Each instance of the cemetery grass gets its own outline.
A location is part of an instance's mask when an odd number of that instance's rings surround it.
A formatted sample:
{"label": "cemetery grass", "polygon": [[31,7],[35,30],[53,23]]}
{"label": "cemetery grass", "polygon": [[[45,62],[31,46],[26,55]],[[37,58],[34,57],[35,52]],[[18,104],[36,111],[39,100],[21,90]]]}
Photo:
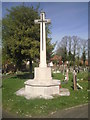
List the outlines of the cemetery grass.
{"label": "cemetery grass", "polygon": [[[7,111],[12,114],[14,114],[20,117],[40,117],[47,116],[59,110],[60,110],[74,106],[75,106],[88,103],[88,90],[87,92],[88,86],[88,72],[78,73],[77,78],[79,79],[78,83],[83,87],[83,90],[80,89],[76,91],[74,91],[72,87],[73,86],[72,77],[73,79],[72,73],[69,73],[69,79],[68,83],[64,84],[63,81],[64,77],[61,73],[53,74],[53,78],[56,79],[60,79],[62,83],[61,87],[64,88],[68,88],[70,92],[70,96],[65,96],[59,97],[61,96],[55,96],[54,99],[49,100],[41,99],[26,100],[24,97],[18,96],[15,95],[15,92],[21,88],[24,87],[24,83],[27,79],[27,77],[24,77],[30,75],[27,73],[23,73],[19,75],[15,75],[10,77],[4,77],[2,81],[2,95],[3,109]],[[83,81],[82,79],[83,77]]]}

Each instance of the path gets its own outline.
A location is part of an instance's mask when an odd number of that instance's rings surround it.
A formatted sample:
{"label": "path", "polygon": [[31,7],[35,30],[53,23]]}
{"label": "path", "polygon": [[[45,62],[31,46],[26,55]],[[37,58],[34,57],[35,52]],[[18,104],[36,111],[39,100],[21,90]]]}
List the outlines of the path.
{"label": "path", "polygon": [[[63,110],[57,111],[59,112],[53,113],[53,114],[48,116],[48,118],[88,118],[88,104],[79,106],[71,108],[70,108]],[[5,111],[3,111],[3,118],[19,118],[17,116],[13,115],[10,114]],[[45,117],[44,116],[44,118],[45,118]]]}
{"label": "path", "polygon": [[82,105],[75,107],[70,108],[63,110],[57,112],[52,115],[51,115],[48,117],[55,118],[88,118],[88,104],[84,105],[82,107]]}

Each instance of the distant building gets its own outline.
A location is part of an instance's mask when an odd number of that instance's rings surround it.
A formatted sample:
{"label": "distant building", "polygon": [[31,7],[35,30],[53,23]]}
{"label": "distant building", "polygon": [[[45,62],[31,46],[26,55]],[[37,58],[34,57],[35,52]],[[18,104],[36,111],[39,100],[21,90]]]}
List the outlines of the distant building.
{"label": "distant building", "polygon": [[[88,66],[88,60],[86,60],[85,63],[86,66]],[[81,65],[85,64],[84,63],[83,60],[80,61]]]}
{"label": "distant building", "polygon": [[54,55],[51,59],[51,61],[55,64],[62,65],[63,64],[62,59],[62,57],[57,55]]}

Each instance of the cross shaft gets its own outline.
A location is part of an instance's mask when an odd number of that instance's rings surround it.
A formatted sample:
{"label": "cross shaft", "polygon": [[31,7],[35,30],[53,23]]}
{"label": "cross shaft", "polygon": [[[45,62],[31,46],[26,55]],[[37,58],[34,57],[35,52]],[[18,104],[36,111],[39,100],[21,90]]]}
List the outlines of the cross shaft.
{"label": "cross shaft", "polygon": [[40,19],[36,20],[35,21],[36,24],[40,24],[40,66],[42,67],[46,67],[46,34],[45,25],[46,23],[50,23],[50,20],[49,19],[45,19],[45,14],[43,11],[40,15]]}

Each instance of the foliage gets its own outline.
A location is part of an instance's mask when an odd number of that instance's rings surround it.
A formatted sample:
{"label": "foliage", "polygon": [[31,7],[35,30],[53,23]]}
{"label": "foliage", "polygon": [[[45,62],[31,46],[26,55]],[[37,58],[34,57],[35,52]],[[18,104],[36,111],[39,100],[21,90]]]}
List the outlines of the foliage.
{"label": "foliage", "polygon": [[57,65],[61,63],[60,62],[62,59],[60,56],[56,55],[53,54],[52,58],[51,59],[52,62]]}
{"label": "foliage", "polygon": [[50,60],[52,57],[54,52],[53,51],[55,47],[56,43],[51,44],[51,38],[47,38],[46,45],[47,47],[46,48],[47,60],[47,61],[51,61]]}
{"label": "foliage", "polygon": [[67,61],[67,36],[65,36],[65,38],[64,36],[59,44],[58,45],[57,50],[56,54],[57,52],[57,55],[62,56],[62,58],[63,62]]}
{"label": "foliage", "polygon": [[[30,65],[32,68],[32,61],[34,61],[38,58],[39,58],[40,41],[40,28],[38,24],[37,26],[34,22],[35,19],[39,19],[39,14],[38,5],[35,9],[33,6],[29,7],[22,5],[23,6],[12,7],[9,11],[8,9],[9,15],[8,13],[4,19],[3,17],[3,23],[2,21],[3,28],[2,26],[3,34],[3,62],[4,64],[7,59],[10,59],[16,64],[18,69],[20,69],[22,64],[23,60],[28,60],[30,61]],[[51,56],[52,52],[52,51],[54,48],[54,47],[51,43],[51,39],[48,39],[47,37],[47,48],[48,56]],[[47,35],[51,32],[50,31],[48,25],[47,27],[48,28]]]}
{"label": "foliage", "polygon": [[87,41],[84,41],[83,39],[82,44],[82,59],[85,67],[86,56],[87,54],[88,44],[87,46]]}
{"label": "foliage", "polygon": [[82,57],[84,65],[85,67],[86,55],[85,50],[82,54]]}
{"label": "foliage", "polygon": [[4,18],[2,23],[3,27],[3,42],[4,50],[6,51],[10,58],[12,58],[15,63],[16,61],[17,66],[20,67],[20,63],[22,63],[22,60],[25,59],[31,59],[37,57],[35,56],[39,54],[39,26],[36,26],[34,23],[34,19],[38,18],[39,17],[38,15],[38,11],[36,10],[32,7],[31,8],[23,6],[18,6],[15,8],[11,8],[11,10],[8,10],[9,14]]}
{"label": "foliage", "polygon": [[[65,61],[69,61],[71,65],[73,63],[74,66],[76,62],[77,63],[78,66],[80,60],[84,59],[83,60],[84,64],[87,57],[88,60],[87,55],[87,51],[88,53],[87,48],[88,44],[87,46],[87,40],[81,39],[80,37],[76,36],[71,36],[73,37],[69,36],[64,36],[61,40],[57,45],[56,54],[57,54],[62,57],[62,59],[65,63]],[[78,62],[77,62],[75,61],[79,61]]]}

